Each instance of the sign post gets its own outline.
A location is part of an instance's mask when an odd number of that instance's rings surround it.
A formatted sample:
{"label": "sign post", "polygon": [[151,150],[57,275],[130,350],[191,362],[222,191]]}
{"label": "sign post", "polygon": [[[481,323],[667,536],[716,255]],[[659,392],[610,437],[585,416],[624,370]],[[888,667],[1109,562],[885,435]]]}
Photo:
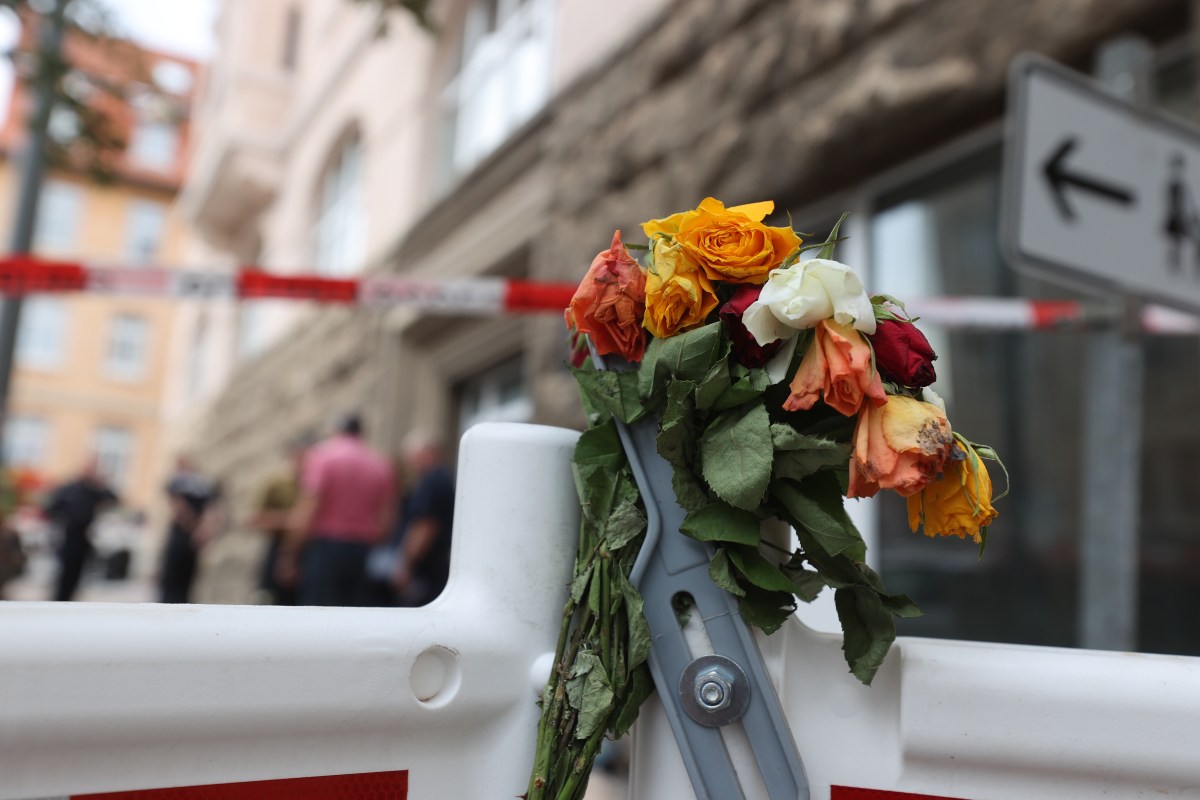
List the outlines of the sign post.
{"label": "sign post", "polygon": [[1099,85],[1043,59],[1024,58],[1013,67],[1002,239],[1014,264],[1049,278],[1116,295],[1114,321],[1090,335],[1084,362],[1083,473],[1081,518],[1079,643],[1091,649],[1133,650],[1137,645],[1141,432],[1143,408],[1144,355],[1140,317],[1143,297],[1192,311],[1200,307],[1200,209],[1190,189],[1200,166],[1200,133],[1150,111],[1149,46],[1128,37],[1105,44],[1098,57]]}

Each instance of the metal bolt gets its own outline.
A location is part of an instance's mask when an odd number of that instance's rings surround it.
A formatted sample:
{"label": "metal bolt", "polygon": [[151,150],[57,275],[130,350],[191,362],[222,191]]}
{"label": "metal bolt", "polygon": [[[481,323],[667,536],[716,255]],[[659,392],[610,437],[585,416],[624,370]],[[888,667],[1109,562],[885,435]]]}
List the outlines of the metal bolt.
{"label": "metal bolt", "polygon": [[726,708],[730,703],[730,698],[732,691],[732,683],[728,677],[716,669],[712,669],[698,675],[695,682],[696,690],[696,700],[703,708],[709,711],[716,711]]}

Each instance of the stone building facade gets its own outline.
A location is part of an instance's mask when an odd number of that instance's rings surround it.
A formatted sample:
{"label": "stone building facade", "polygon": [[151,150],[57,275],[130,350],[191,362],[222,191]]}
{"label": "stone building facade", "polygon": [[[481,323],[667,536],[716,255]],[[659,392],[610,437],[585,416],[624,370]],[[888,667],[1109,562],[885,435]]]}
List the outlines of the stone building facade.
{"label": "stone building facade", "polygon": [[[847,0],[836,2],[677,0],[657,6],[556,87],[545,104],[474,165],[432,190],[429,177],[393,184],[377,201],[406,203],[412,213],[380,234],[367,269],[440,278],[486,274],[575,281],[617,227],[635,241],[639,221],[693,206],[707,194],[735,203],[775,198],[779,220],[789,211],[799,229],[822,234],[842,210],[852,212],[840,258],[865,272],[869,289],[908,295],[1075,297],[1070,292],[1013,272],[1000,255],[996,234],[1007,71],[1016,54],[1033,50],[1087,73],[1103,43],[1121,35],[1141,36],[1155,48],[1160,102],[1178,114],[1196,116],[1192,5],[1178,0]],[[281,441],[349,406],[364,409],[376,444],[390,450],[413,427],[431,428],[454,440],[471,421],[492,415],[567,426],[582,423],[572,379],[565,368],[562,322],[556,315],[483,319],[332,309],[300,311],[277,343],[235,369],[189,432],[204,463],[232,484],[242,504]],[[943,390],[958,425],[1007,454],[1015,492],[996,527],[988,559],[930,550],[906,532],[901,511],[883,502],[863,509],[860,517],[895,588],[912,592],[931,613],[907,632],[1050,644],[1075,644],[1080,573],[1081,433],[1086,333],[986,334],[933,329]],[[1148,340],[1148,386],[1169,378],[1173,391],[1147,395],[1141,566],[1151,590],[1175,599],[1200,595],[1200,585],[1178,566],[1200,559],[1194,540],[1195,487],[1178,467],[1200,440],[1189,410],[1200,400],[1199,347],[1195,339]],[[434,4],[447,23],[441,40],[425,44],[429,82],[461,53],[463,4]],[[1142,649],[1200,653],[1200,643],[1179,624],[1157,624],[1144,596]],[[1010,603],[1013,613],[983,618],[981,609]],[[577,31],[560,53],[586,46],[586,35]],[[426,127],[426,147],[437,148],[439,128]]]}

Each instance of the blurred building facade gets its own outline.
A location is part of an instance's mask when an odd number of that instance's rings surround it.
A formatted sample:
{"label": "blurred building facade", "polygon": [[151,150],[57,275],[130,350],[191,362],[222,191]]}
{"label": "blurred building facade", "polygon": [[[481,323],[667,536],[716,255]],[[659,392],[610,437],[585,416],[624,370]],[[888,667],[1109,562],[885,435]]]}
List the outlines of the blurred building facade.
{"label": "blurred building facade", "polygon": [[[1180,0],[980,0],[872,0],[850,3],[689,0],[604,5],[564,0],[446,0],[432,5],[441,34],[428,37],[404,17],[391,18],[387,37],[375,37],[381,18],[360,3],[279,1],[223,6],[212,94],[204,100],[205,130],[185,195],[185,207],[215,248],[277,270],[380,271],[444,278],[479,274],[575,281],[617,227],[634,234],[639,221],[691,207],[709,193],[734,204],[773,197],[802,230],[822,232],[845,210],[852,212],[840,258],[866,273],[869,288],[905,296],[1078,297],[1071,292],[1019,274],[1004,262],[997,239],[1005,91],[1009,62],[1021,51],[1036,51],[1087,73],[1104,43],[1120,35],[1140,35],[1155,47],[1159,104],[1196,119],[1194,4]],[[192,407],[188,431],[208,467],[250,486],[273,446],[343,407],[363,408],[375,443],[391,449],[411,426],[434,428],[453,440],[475,420],[494,418],[577,425],[583,422],[564,356],[561,319],[419,317],[405,312],[245,308],[222,352],[198,333],[193,344],[222,369],[208,372],[214,388]],[[882,501],[864,514],[880,543],[877,556],[893,590],[910,592],[929,616],[902,623],[901,632],[1058,645],[1078,643],[1081,526],[1086,332],[988,333],[933,329],[940,379],[955,424],[1004,453],[1014,482],[985,557],[908,534],[902,507]],[[1193,410],[1200,401],[1200,342],[1179,337],[1147,339],[1138,646],[1148,651],[1200,653],[1200,497],[1189,462],[1200,440]]]}
{"label": "blurred building facade", "polygon": [[[159,501],[164,472],[161,417],[175,309],[163,300],[87,295],[36,295],[25,300],[18,336],[9,416],[4,433],[5,462],[34,470],[51,482],[71,477],[94,455],[128,511],[147,512]],[[40,257],[134,267],[177,263],[185,246],[187,227],[174,202],[184,177],[192,91],[199,72],[194,61],[136,47],[128,42],[97,40],[68,35],[63,49],[72,70],[65,83],[72,96],[86,107],[102,110],[110,132],[125,143],[125,148],[80,154],[77,144],[64,150],[60,164],[49,169],[41,190],[33,250]],[[0,219],[12,221],[31,94],[24,82],[17,81],[0,139]],[[50,138],[68,142],[76,140],[81,125],[74,112],[58,107],[51,119]],[[21,41],[29,42],[32,33],[26,25]]]}

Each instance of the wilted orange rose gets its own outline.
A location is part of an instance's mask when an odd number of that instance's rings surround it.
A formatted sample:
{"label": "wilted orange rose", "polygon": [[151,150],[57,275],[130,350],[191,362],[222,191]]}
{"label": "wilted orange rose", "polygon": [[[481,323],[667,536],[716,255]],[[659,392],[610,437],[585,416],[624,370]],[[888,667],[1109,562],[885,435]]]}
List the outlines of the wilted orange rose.
{"label": "wilted orange rose", "polygon": [[774,210],[774,202],[767,201],[726,208],[721,201],[708,197],[695,209],[662,219],[645,222],[642,226],[648,238],[660,234],[673,237],[703,269],[710,280],[734,283],[764,283],[769,271],[778,266],[799,247],[801,240],[790,228],[765,226],[761,221]]}
{"label": "wilted orange rose", "polygon": [[615,231],[610,249],[597,254],[564,313],[567,328],[587,334],[600,355],[615,353],[632,362],[639,362],[643,357],[646,345],[642,322],[645,306],[646,278],[640,266],[629,254],[622,244],[620,231]]}
{"label": "wilted orange rose", "polygon": [[904,396],[892,395],[884,405],[864,404],[856,426],[850,469],[849,497],[871,497],[880,489],[891,489],[906,497],[921,491],[932,481],[941,479],[947,461],[954,456],[957,446],[945,414],[936,406]]}
{"label": "wilted orange rose", "polygon": [[849,324],[840,324],[830,318],[818,322],[814,329],[815,334],[790,385],[791,393],[783,405],[787,411],[809,410],[824,392],[824,402],[845,416],[852,416],[858,412],[866,396],[874,405],[882,405],[888,401],[878,374],[873,367],[871,349],[861,333]]}
{"label": "wilted orange rose", "polygon": [[712,283],[699,266],[678,244],[660,237],[655,240],[652,265],[646,276],[646,309],[644,325],[656,338],[669,337],[703,324],[718,302]]}
{"label": "wilted orange rose", "polygon": [[969,451],[965,459],[948,463],[941,479],[927,485],[920,493],[907,497],[908,513],[910,528],[915,532],[923,523],[926,536],[970,536],[977,544],[981,542],[981,531],[999,515],[992,506],[992,483],[986,467],[976,453]]}

